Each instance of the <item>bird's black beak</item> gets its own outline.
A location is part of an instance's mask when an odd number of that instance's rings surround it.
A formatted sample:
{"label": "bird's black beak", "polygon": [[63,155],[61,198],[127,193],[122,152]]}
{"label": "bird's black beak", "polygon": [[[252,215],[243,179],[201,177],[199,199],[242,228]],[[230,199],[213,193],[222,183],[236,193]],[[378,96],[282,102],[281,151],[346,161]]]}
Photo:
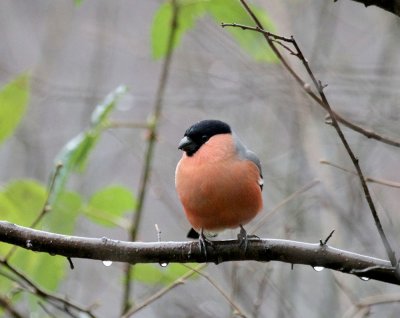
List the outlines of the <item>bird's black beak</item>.
{"label": "bird's black beak", "polygon": [[184,136],[181,140],[178,146],[178,150],[179,149],[186,152],[187,155],[189,156],[193,155],[193,153],[197,151],[199,147],[198,146],[190,137],[186,136]]}
{"label": "bird's black beak", "polygon": [[185,151],[186,151],[188,147],[189,149],[192,144],[193,144],[193,140],[190,137],[184,136],[179,143],[178,148],[179,149]]}

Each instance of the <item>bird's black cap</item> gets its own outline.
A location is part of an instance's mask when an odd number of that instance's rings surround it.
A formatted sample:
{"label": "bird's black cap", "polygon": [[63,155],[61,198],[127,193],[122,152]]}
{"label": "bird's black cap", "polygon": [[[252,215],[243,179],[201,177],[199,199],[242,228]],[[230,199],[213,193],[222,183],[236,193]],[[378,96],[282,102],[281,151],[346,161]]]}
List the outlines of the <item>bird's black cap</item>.
{"label": "bird's black cap", "polygon": [[192,156],[199,148],[213,136],[219,134],[230,134],[231,130],[230,126],[224,122],[219,120],[204,120],[196,123],[186,130],[184,136],[180,142],[178,148],[186,152],[187,156]]}

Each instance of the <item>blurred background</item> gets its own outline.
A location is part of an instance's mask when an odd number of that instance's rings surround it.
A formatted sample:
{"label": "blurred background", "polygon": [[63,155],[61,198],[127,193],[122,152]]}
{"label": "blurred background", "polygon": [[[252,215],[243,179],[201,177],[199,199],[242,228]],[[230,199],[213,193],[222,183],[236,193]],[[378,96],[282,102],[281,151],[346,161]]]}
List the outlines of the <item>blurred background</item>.
{"label": "blurred background", "polygon": [[[163,240],[185,241],[189,225],[183,214],[174,186],[175,166],[181,155],[177,145],[185,130],[200,119],[213,118],[227,121],[249,148],[259,154],[264,172],[264,212],[246,227],[262,238],[280,238],[316,243],[335,229],[329,244],[338,248],[386,259],[386,255],[356,175],[319,162],[323,159],[353,171],[353,166],[334,129],[325,123],[326,112],[306,95],[279,63],[257,62],[242,49],[226,30],[209,17],[203,17],[184,36],[174,52],[164,95],[158,135],[138,239],[142,241],[157,241],[154,223],[160,227]],[[4,84],[26,70],[31,72],[31,96],[28,111],[17,131],[0,149],[0,179],[3,184],[21,178],[30,178],[45,184],[49,179],[55,156],[66,143],[89,126],[92,111],[117,85],[126,84],[128,90],[110,117],[116,123],[145,123],[152,116],[163,60],[152,59],[150,36],[153,18],[162,0],[112,1],[84,1],[78,7],[72,0],[52,1],[26,1],[2,0],[0,6],[0,85]],[[294,35],[318,78],[328,86],[325,91],[333,109],[350,121],[379,133],[400,139],[400,19],[376,7],[367,8],[353,1],[259,0],[254,2],[266,12],[275,27],[275,33],[285,36]],[[208,266],[204,271],[251,317],[342,317],[351,306],[366,297],[398,292],[398,286],[372,281],[365,282],[356,277],[326,270],[318,272],[309,267],[278,263],[239,262]],[[127,186],[137,196],[147,142],[145,129],[116,127],[105,132],[90,157],[85,173],[73,176],[67,187],[87,198],[99,189],[112,184]],[[100,262],[74,259],[75,269],[67,271],[58,291],[85,306],[98,305],[94,312],[100,317],[118,317],[121,308],[123,264],[106,267]],[[134,317],[234,317],[232,308],[206,279],[199,277],[179,286],[138,313]],[[367,138],[347,128],[342,128],[366,176],[400,182],[399,149]],[[387,235],[398,253],[399,231],[398,199],[400,189],[377,184],[369,184]],[[74,235],[129,240],[126,229],[100,226],[81,216],[75,226]],[[160,289],[163,285],[134,282],[134,301],[139,304]],[[400,304],[391,304],[370,307],[370,317],[399,317]],[[289,196],[312,183],[311,188],[298,194],[280,209],[271,214],[275,207]],[[309,82],[299,61],[289,56],[290,64]],[[227,231],[221,238],[234,238],[237,231]],[[28,313],[28,305],[19,304],[19,309]],[[34,317],[47,315],[39,310]]]}

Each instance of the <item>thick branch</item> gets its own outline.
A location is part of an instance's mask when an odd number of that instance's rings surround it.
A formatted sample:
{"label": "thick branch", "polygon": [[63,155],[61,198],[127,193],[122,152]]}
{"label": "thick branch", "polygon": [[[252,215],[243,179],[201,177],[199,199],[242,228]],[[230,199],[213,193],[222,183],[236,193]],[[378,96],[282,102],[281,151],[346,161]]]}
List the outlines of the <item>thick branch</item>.
{"label": "thick branch", "polygon": [[[0,221],[0,241],[38,252],[44,252],[54,255],[59,255],[72,258],[83,258],[99,260],[106,260],[131,263],[164,263],[175,262],[179,263],[194,262],[205,262],[204,254],[200,251],[198,242],[130,242],[101,238],[88,238],[55,234],[19,226],[8,222]],[[231,261],[251,260],[264,262],[273,261],[279,261],[292,264],[299,264],[323,267],[362,277],[373,279],[389,283],[400,285],[400,278],[396,277],[394,269],[390,266],[390,262],[376,258],[341,250],[318,243],[314,244],[278,239],[256,239],[249,242],[246,254],[236,240],[214,241],[213,247],[207,246],[208,261],[216,263]]]}
{"label": "thick branch", "polygon": [[[400,0],[352,0],[356,2],[362,3],[367,7],[373,5],[390,12],[400,17]],[[337,0],[333,1],[336,2]]]}

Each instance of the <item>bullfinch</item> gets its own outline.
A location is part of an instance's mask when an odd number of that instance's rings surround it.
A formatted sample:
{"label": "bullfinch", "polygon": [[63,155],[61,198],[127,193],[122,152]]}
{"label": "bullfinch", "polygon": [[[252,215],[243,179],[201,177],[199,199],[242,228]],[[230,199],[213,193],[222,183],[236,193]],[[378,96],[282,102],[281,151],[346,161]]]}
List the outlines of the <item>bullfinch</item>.
{"label": "bullfinch", "polygon": [[178,148],[184,152],[176,167],[175,178],[176,189],[187,218],[192,227],[188,234],[189,238],[199,238],[200,249],[204,249],[206,256],[206,247],[205,242],[209,242],[205,236],[222,230],[240,227],[238,238],[247,247],[247,235],[243,226],[253,219],[262,208],[262,195],[263,179],[260,161],[254,152],[250,151],[237,137],[228,124],[218,120],[204,120],[196,123],[187,129],[179,144]]}

